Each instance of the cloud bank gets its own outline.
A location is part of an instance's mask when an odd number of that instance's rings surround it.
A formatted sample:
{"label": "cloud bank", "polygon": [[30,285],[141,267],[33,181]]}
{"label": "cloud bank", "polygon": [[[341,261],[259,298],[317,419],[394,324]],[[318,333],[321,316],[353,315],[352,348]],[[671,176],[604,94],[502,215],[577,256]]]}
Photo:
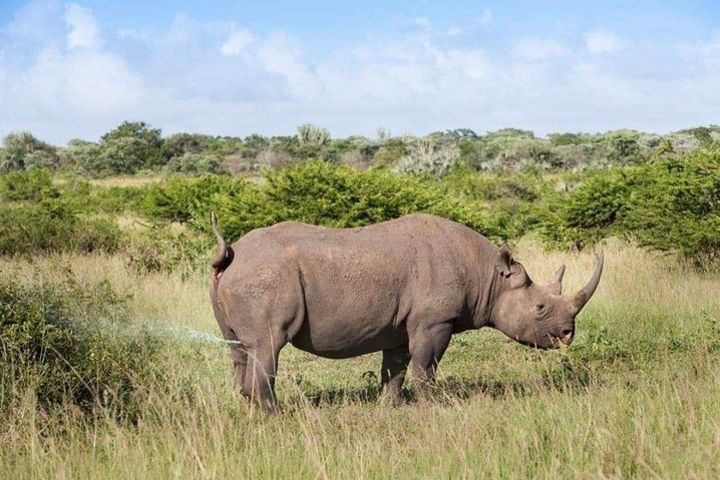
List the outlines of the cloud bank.
{"label": "cloud bank", "polygon": [[485,31],[499,22],[487,8],[463,26],[439,26],[427,17],[404,20],[392,31],[369,32],[359,41],[312,49],[300,35],[278,29],[258,30],[231,20],[209,21],[178,13],[167,30],[150,32],[125,28],[115,31],[104,28],[92,11],[78,4],[48,1],[26,3],[0,31],[0,134],[27,129],[52,142],[62,144],[72,137],[95,138],[125,119],[148,121],[168,132],[187,131],[234,135],[293,133],[296,125],[310,121],[328,128],[334,135],[361,134],[372,135],[379,126],[398,134],[409,132],[421,134],[440,129],[466,127],[481,131],[509,126],[532,129],[541,134],[556,131],[596,131],[623,127],[662,131],[717,121],[720,105],[720,33],[712,33],[705,41],[688,43],[647,42],[621,36],[603,24],[584,32],[495,40]]}

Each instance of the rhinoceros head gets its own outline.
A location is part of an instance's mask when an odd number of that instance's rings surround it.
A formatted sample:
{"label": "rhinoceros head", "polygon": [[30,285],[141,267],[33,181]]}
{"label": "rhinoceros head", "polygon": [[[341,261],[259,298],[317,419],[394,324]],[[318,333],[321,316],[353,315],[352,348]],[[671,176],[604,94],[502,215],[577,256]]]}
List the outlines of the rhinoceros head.
{"label": "rhinoceros head", "polygon": [[562,280],[565,269],[564,265],[559,268],[550,284],[544,285],[535,284],[530,278],[522,264],[515,261],[506,247],[501,247],[496,264],[496,270],[501,279],[501,286],[493,308],[491,321],[493,326],[511,338],[525,345],[543,349],[558,348],[561,343],[568,345],[573,341],[575,330],[575,318],[596,290],[600,280],[603,268],[603,255],[599,255],[593,275],[588,284],[572,296],[562,296]]}

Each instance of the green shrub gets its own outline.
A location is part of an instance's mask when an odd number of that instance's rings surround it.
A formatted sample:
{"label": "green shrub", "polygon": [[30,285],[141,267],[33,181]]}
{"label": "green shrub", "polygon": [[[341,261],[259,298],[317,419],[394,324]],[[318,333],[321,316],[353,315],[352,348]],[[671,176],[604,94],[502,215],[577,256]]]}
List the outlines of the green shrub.
{"label": "green shrub", "polygon": [[720,151],[697,151],[685,154],[661,156],[641,166],[610,170],[588,176],[582,184],[565,195],[557,195],[548,204],[541,226],[541,235],[550,245],[581,248],[609,236],[625,236],[635,239],[639,245],[665,251],[675,251],[699,263],[710,257],[716,259],[720,253]]}
{"label": "green shrub", "polygon": [[160,360],[161,343],[158,337],[143,329],[133,327],[128,321],[124,298],[114,291],[105,280],[82,286],[71,274],[60,282],[23,285],[9,279],[0,279],[0,390],[0,408],[8,406],[31,388],[42,407],[50,408],[74,405],[88,412],[99,406],[109,407],[120,416],[129,416],[145,401],[138,386],[152,377],[157,378],[164,363]]}
{"label": "green shrub", "polygon": [[102,213],[115,214],[120,213],[131,207],[133,200],[137,193],[142,188],[136,187],[111,187],[95,186],[84,180],[72,178],[58,185],[60,197],[64,203],[66,203],[71,210],[78,213]]}
{"label": "green shrub", "polygon": [[465,198],[476,201],[493,201],[503,199],[509,199],[518,201],[531,202],[537,201],[541,195],[543,190],[547,188],[547,183],[540,176],[526,173],[504,173],[492,174],[475,172],[467,168],[457,168],[444,177],[441,183],[453,192]]}
{"label": "green shrub", "polygon": [[140,206],[140,211],[152,220],[187,222],[192,218],[195,209],[200,209],[209,214],[206,206],[213,195],[221,193],[232,196],[246,189],[253,190],[254,186],[241,177],[236,177],[212,175],[205,175],[197,178],[191,178],[179,176],[170,177],[148,187]]}
{"label": "green shrub", "polygon": [[102,145],[100,156],[95,158],[96,162],[91,166],[92,170],[87,171],[94,176],[100,176],[122,174],[132,174],[138,172],[146,163],[146,146],[140,139],[129,137],[124,137],[105,141]]}
{"label": "green shrub", "polygon": [[324,145],[330,141],[330,134],[327,129],[315,126],[311,124],[303,124],[297,127],[297,135],[298,139],[301,144]]}
{"label": "green shrub", "polygon": [[663,251],[676,251],[689,258],[701,263],[709,257],[716,261],[720,255],[720,150],[708,151],[697,151],[679,156],[666,156],[657,158],[644,170],[643,181],[637,183],[628,200],[628,209],[624,219],[624,228],[633,234],[639,245],[651,247]]}
{"label": "green shrub", "polygon": [[74,139],[69,142],[68,147],[62,151],[61,155],[63,164],[76,167],[80,172],[90,176],[101,176],[110,172],[104,166],[101,158],[102,150],[98,144],[81,140]]}
{"label": "green shrub", "polygon": [[8,173],[0,176],[0,198],[9,201],[39,201],[45,198],[54,198],[59,195],[59,191],[53,184],[51,174],[46,170],[35,170],[27,172],[21,171]]}
{"label": "green shrub", "polygon": [[14,205],[0,205],[0,255],[29,254],[37,252],[60,251],[89,252],[96,251],[113,252],[119,247],[121,233],[115,223],[107,219],[93,219],[81,218],[65,203],[61,201],[43,200],[32,204]]}
{"label": "green shrub", "polygon": [[166,166],[167,171],[175,173],[181,173],[193,175],[208,173],[219,173],[221,170],[221,158],[216,155],[203,153],[186,153],[181,156],[173,157]]}
{"label": "green shrub", "polygon": [[581,185],[566,195],[558,193],[548,198],[547,207],[543,213],[539,231],[547,244],[555,247],[580,249],[610,236],[617,235],[624,236],[627,232],[623,223],[628,209],[627,203],[637,181],[642,179],[641,172],[636,168],[626,168],[593,173],[586,177]]}
{"label": "green shrub", "polygon": [[28,168],[53,168],[59,164],[59,159],[56,148],[36,138],[29,132],[9,133],[3,140],[3,158],[0,158],[0,171],[21,170]]}
{"label": "green shrub", "polygon": [[176,133],[164,139],[164,148],[166,153],[170,158],[175,157],[180,157],[187,153],[201,153],[208,150],[213,142],[213,138],[209,135],[182,133]]}
{"label": "green shrub", "polygon": [[180,232],[174,231],[167,226],[155,225],[140,234],[138,238],[133,239],[127,249],[128,264],[135,270],[140,273],[171,272],[179,269],[186,273],[192,272],[202,263],[202,267],[206,266],[205,262],[201,262],[206,252],[211,245],[206,238],[190,232]]}
{"label": "green shrub", "polygon": [[209,233],[208,211],[216,210],[222,219],[223,229],[228,237],[234,239],[253,229],[286,220],[294,220],[319,225],[338,227],[354,227],[372,224],[416,212],[428,212],[460,222],[496,240],[506,238],[507,234],[494,219],[489,217],[481,205],[470,202],[459,202],[449,197],[436,183],[411,176],[397,175],[381,170],[358,171],[350,167],[333,165],[323,161],[312,161],[305,164],[264,172],[265,184],[229,194],[219,193],[211,197],[207,208],[194,210],[198,213],[191,224],[196,228]]}
{"label": "green shrub", "polygon": [[426,137],[417,140],[410,145],[408,154],[400,159],[395,166],[395,170],[400,173],[408,173],[416,175],[426,175],[436,177],[441,176],[449,171],[458,164],[461,155],[460,150],[455,143],[439,143],[431,137]]}
{"label": "green shrub", "polygon": [[105,154],[116,161],[112,164],[120,170],[113,170],[119,173],[133,173],[128,170],[136,165],[148,168],[164,164],[168,160],[161,135],[161,130],[152,128],[144,122],[130,122],[126,121],[101,137],[101,146]]}
{"label": "green shrub", "polygon": [[408,153],[406,145],[401,139],[395,138],[390,138],[383,141],[374,156],[375,165],[382,167],[393,166],[403,157]]}

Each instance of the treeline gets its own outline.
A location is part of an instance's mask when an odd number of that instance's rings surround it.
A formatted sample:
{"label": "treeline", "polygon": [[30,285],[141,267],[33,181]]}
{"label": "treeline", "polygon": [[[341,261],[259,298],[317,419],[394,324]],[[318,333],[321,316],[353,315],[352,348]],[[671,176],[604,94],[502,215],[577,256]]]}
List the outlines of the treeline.
{"label": "treeline", "polygon": [[56,147],[38,139],[28,132],[12,133],[6,136],[0,149],[0,171],[51,169],[78,173],[90,177],[96,177],[143,172],[177,172],[186,174],[256,172],[268,167],[273,168],[301,163],[310,159],[320,159],[334,164],[351,166],[362,170],[374,167],[384,167],[397,172],[439,177],[458,167],[465,167],[477,171],[516,171],[529,170],[552,171],[572,171],[643,164],[658,154],[679,154],[698,149],[714,149],[720,145],[720,125],[704,126],[661,135],[625,130],[594,134],[578,133],[555,133],[541,139],[528,130],[506,129],[480,134],[466,128],[433,133],[424,137],[394,136],[380,128],[375,139],[359,136],[333,139],[326,129],[307,124],[299,126],[296,135],[268,137],[256,134],[243,138],[181,133],[163,137],[161,131],[142,122],[124,122],[95,142],[76,139],[71,140],[66,147]]}
{"label": "treeline", "polygon": [[[215,246],[209,227],[209,211],[218,211],[225,234],[233,240],[253,229],[289,219],[337,228],[367,225],[414,212],[428,212],[460,222],[498,242],[511,242],[533,232],[550,248],[583,249],[609,237],[625,237],[645,247],[679,254],[702,269],[717,268],[720,251],[720,150],[698,150],[682,154],[658,153],[645,163],[600,171],[543,173],[536,171],[487,173],[460,166],[440,178],[395,173],[385,167],[362,170],[315,159],[297,165],[263,170],[261,182],[239,175],[169,176],[157,183],[127,187],[103,187],[75,177],[59,182],[46,170],[0,174],[0,255],[27,255],[48,251],[123,252],[130,263],[141,271],[156,271],[205,265],[205,254]],[[139,218],[143,228],[134,230],[119,227],[118,216]]]}

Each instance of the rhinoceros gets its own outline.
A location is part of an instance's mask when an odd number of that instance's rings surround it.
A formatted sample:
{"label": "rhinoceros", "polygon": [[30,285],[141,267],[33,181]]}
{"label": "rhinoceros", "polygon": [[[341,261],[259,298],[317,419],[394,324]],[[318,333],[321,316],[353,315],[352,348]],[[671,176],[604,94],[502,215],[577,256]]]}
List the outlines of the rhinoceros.
{"label": "rhinoceros", "polygon": [[421,395],[427,394],[434,384],[436,370],[453,333],[492,326],[520,344],[547,350],[573,342],[576,316],[595,292],[603,271],[603,257],[601,252],[591,279],[577,294],[563,297],[561,284],[565,268],[561,266],[549,285],[535,284],[505,246],[498,247],[474,230],[454,222],[428,214],[414,214],[368,226],[343,229],[327,228],[289,221],[251,231],[229,246],[218,229],[216,215],[211,213],[211,222],[220,250],[212,262],[213,271],[210,282],[211,303],[222,334],[230,345],[234,366],[234,384],[243,395],[269,412],[275,408],[274,386],[280,351],[288,342],[299,349],[323,357],[339,359],[382,351],[381,379],[384,397],[397,404],[401,397],[401,389],[410,363]]}

